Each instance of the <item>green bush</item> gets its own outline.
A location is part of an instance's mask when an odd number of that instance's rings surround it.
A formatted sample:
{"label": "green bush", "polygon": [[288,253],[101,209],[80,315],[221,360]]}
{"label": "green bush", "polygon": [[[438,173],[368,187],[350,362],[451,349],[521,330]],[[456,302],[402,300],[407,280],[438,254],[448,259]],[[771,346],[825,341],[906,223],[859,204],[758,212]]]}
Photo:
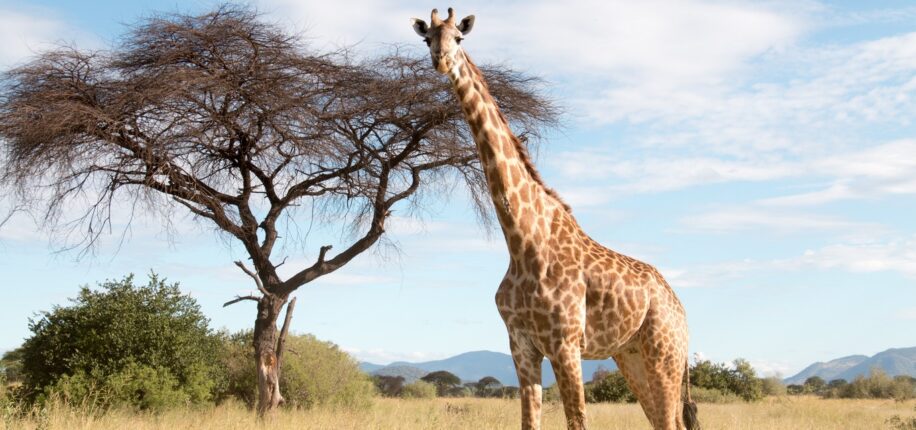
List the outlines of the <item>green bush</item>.
{"label": "green bush", "polygon": [[876,368],[871,371],[868,376],[858,376],[853,381],[827,393],[827,395],[845,398],[866,398],[895,399],[901,401],[916,398],[916,379],[903,375],[891,378],[883,371]]}
{"label": "green bush", "polygon": [[[311,335],[289,335],[286,342],[286,350],[282,356],[280,375],[280,389],[288,407],[307,408],[319,405],[358,407],[367,407],[377,390],[369,376],[359,370],[357,362],[348,354],[332,343],[320,341]],[[226,337],[226,353],[223,359],[226,376],[225,391],[219,394],[221,399],[234,396],[252,407],[256,401],[257,391],[257,380],[251,331],[245,331]]]}
{"label": "green bush", "polygon": [[761,399],[764,394],[762,380],[756,377],[756,373],[750,364],[746,360],[738,358],[733,363],[734,369],[723,363],[713,363],[707,360],[698,361],[690,370],[690,382],[694,386],[709,390],[716,390],[724,394],[734,394],[747,401],[753,401]]}
{"label": "green bush", "polygon": [[761,381],[763,394],[766,396],[783,396],[787,394],[787,387],[778,376],[770,376],[772,377],[763,378]]}
{"label": "green bush", "polygon": [[719,390],[713,388],[691,387],[691,396],[692,400],[698,403],[735,403],[743,400],[742,398],[732,392]]}
{"label": "green bush", "polygon": [[73,405],[96,408],[100,407],[104,409],[110,407],[159,412],[173,407],[184,406],[203,402],[210,394],[205,390],[198,393],[185,389],[177,378],[169,370],[162,367],[152,367],[131,362],[118,372],[103,377],[97,374],[88,374],[82,371],[60,377],[52,388],[46,391],[49,395]]}
{"label": "green bush", "polygon": [[182,294],[177,284],[169,284],[152,273],[146,286],[136,286],[132,275],[121,280],[104,282],[97,291],[84,286],[69,306],[57,306],[29,323],[32,334],[21,347],[21,369],[24,397],[29,403],[55,396],[81,404],[90,401],[99,406],[122,406],[145,410],[158,410],[170,406],[204,403],[210,401],[221,374],[218,358],[223,345],[208,327],[208,321],[193,298]]}
{"label": "green bush", "polygon": [[422,380],[418,380],[405,386],[404,387],[401,393],[402,397],[416,399],[426,399],[435,398],[437,393],[437,386],[431,383]]}
{"label": "green bush", "polygon": [[550,386],[543,389],[542,394],[542,398],[544,402],[549,403],[555,403],[563,401],[561,395],[558,385],[555,383]]}
{"label": "green bush", "polygon": [[631,403],[636,401],[636,396],[630,389],[623,375],[618,371],[602,373],[598,379],[592,381],[585,386],[586,396],[586,400],[590,402],[624,402]]}

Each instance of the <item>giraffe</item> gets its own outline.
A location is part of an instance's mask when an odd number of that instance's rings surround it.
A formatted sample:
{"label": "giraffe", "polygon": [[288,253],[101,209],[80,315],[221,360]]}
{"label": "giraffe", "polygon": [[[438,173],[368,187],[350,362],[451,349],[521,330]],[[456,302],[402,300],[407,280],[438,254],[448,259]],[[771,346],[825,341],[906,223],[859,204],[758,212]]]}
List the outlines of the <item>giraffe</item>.
{"label": "giraffe", "polygon": [[509,267],[494,298],[507,329],[520,386],[522,429],[540,429],[541,363],[547,357],[557,377],[568,429],[585,429],[586,419],[581,360],[613,357],[655,430],[698,429],[695,404],[690,401],[688,389],[682,406],[682,383],[686,381],[688,335],[685,310],[671,288],[654,267],[601,246],[581,229],[568,206],[554,190],[545,185],[523,145],[513,133],[490,93],[482,74],[459,44],[471,30],[475,19],[473,14],[457,22],[451,7],[444,21],[433,8],[430,23],[414,18],[413,27],[429,46],[434,69],[449,77],[475,141],[497,215],[510,255]]}

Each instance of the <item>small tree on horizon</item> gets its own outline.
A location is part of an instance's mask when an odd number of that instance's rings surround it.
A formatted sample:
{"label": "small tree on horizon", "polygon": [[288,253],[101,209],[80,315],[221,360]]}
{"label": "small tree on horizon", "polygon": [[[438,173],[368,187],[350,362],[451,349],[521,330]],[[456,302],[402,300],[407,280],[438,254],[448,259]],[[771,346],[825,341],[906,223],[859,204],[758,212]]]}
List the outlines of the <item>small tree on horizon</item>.
{"label": "small tree on horizon", "polygon": [[[110,232],[118,207],[127,208],[126,223],[140,210],[160,214],[167,224],[179,210],[243,247],[248,260],[234,263],[252,279],[260,294],[238,297],[225,305],[247,300],[257,302],[253,339],[258,373],[258,413],[263,414],[282,402],[279,372],[285,334],[294,308],[290,297],[299,287],[337,270],[379,242],[396,207],[415,215],[427,196],[448,195],[456,184],[465,184],[480,213],[487,211],[486,185],[466,123],[447,80],[430,68],[427,56],[409,56],[395,49],[374,58],[358,60],[345,50],[326,53],[311,52],[298,37],[266,21],[245,6],[224,5],[203,15],[160,15],[141,21],[109,52],[64,48],[42,53],[29,62],[4,73],[0,83],[0,183],[19,208],[28,211],[69,248],[91,250],[102,234]],[[484,67],[491,91],[521,136],[536,138],[544,126],[555,125],[557,110],[536,92],[537,80],[503,67]],[[296,226],[315,224],[349,232],[338,244],[315,247],[313,261],[282,277],[277,268],[308,245]],[[276,325],[285,305],[286,311],[282,329]]]}
{"label": "small tree on horizon", "polygon": [[422,377],[421,380],[435,385],[439,396],[446,396],[461,384],[461,379],[457,376],[447,371],[442,370],[432,372]]}

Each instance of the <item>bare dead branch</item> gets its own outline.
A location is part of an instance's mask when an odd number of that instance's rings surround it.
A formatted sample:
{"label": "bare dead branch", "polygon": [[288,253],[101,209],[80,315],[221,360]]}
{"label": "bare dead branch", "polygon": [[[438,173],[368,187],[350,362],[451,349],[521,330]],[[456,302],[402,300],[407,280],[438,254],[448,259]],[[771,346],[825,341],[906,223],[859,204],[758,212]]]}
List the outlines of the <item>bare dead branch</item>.
{"label": "bare dead branch", "polygon": [[261,299],[257,297],[252,295],[247,295],[249,296],[238,296],[234,299],[227,302],[223,304],[223,308],[233,304],[243,301],[247,300],[258,301]]}
{"label": "bare dead branch", "polygon": [[286,339],[292,316],[295,306],[297,297],[293,297],[287,306],[284,322],[281,330],[278,337],[277,345],[276,350],[276,354],[278,362],[280,361],[283,352],[285,348]]}
{"label": "bare dead branch", "polygon": [[235,265],[239,267],[242,270],[254,280],[258,289],[262,294],[267,295],[271,295],[271,293],[266,290],[260,277],[258,274],[252,271],[241,261],[234,261]]}

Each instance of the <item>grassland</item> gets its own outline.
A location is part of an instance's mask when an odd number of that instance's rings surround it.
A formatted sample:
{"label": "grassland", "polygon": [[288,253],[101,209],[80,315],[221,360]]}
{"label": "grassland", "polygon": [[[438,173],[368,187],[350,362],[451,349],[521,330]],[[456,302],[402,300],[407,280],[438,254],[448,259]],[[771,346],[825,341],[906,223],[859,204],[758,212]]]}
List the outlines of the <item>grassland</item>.
{"label": "grassland", "polygon": [[[18,419],[6,414],[3,425],[6,429],[76,430],[81,429],[177,430],[186,429],[372,429],[384,430],[457,429],[478,430],[519,428],[519,407],[517,401],[505,400],[462,399],[408,400],[379,399],[369,408],[362,410],[317,409],[305,411],[281,410],[266,422],[259,422],[246,408],[233,404],[208,409],[173,411],[158,415],[141,415],[125,412],[112,412],[98,416],[64,408],[51,408],[26,419]],[[751,429],[758,430],[781,429],[891,429],[886,420],[892,416],[911,417],[915,415],[916,401],[898,402],[890,400],[826,400],[810,397],[769,398],[758,403],[700,404],[700,416],[704,429]],[[650,429],[638,405],[633,404],[596,404],[588,408],[589,427],[593,429]],[[546,404],[544,412],[544,430],[563,429],[563,412],[559,404]]]}

